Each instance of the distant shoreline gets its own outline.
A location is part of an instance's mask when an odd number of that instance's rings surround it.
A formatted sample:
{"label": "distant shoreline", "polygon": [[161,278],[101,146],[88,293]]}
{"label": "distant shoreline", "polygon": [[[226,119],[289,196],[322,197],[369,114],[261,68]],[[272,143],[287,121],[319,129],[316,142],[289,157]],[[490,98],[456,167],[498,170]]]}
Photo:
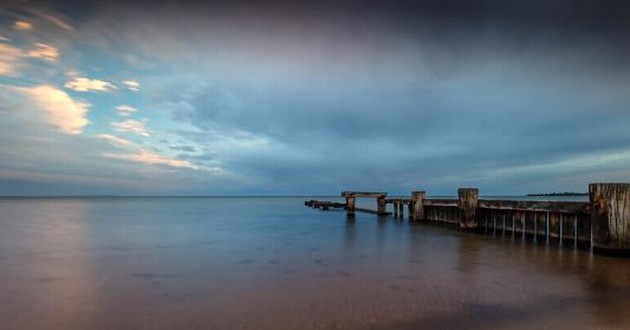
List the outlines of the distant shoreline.
{"label": "distant shoreline", "polygon": [[555,192],[551,193],[547,193],[529,194],[525,195],[529,197],[549,196],[586,196],[589,194],[588,193],[568,192],[564,192],[558,193]]}

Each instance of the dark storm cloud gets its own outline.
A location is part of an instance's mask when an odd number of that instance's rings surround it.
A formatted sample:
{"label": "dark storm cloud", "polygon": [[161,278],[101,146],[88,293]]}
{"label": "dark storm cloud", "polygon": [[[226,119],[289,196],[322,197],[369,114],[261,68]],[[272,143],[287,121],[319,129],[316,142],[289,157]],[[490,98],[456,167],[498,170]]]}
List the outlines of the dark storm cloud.
{"label": "dark storm cloud", "polygon": [[[580,31],[600,31],[619,32],[630,28],[630,23],[627,19],[627,13],[630,7],[627,1],[611,0],[558,0],[536,1],[496,0],[456,0],[446,1],[438,0],[422,1],[412,0],[346,1],[342,0],[310,1],[190,1],[183,3],[172,1],[153,1],[149,0],[126,2],[92,1],[82,1],[74,0],[57,2],[43,1],[32,1],[53,8],[77,20],[90,18],[111,7],[118,7],[136,14],[144,12],[159,11],[169,12],[174,15],[188,15],[212,18],[224,15],[247,15],[266,16],[276,19],[288,18],[293,15],[336,16],[346,19],[360,19],[366,17],[379,17],[413,25],[424,22],[433,22],[437,24],[463,24],[468,25],[483,24],[495,22],[528,28],[543,27]],[[22,4],[21,0],[8,3]]]}
{"label": "dark storm cloud", "polygon": [[[214,16],[213,7],[231,22],[224,30],[223,43],[216,43],[212,36],[199,37],[212,52],[238,56],[229,73],[202,84],[180,84],[169,93],[160,92],[155,104],[179,105],[173,112],[176,119],[191,123],[203,131],[248,131],[289,147],[230,158],[225,163],[240,172],[254,173],[273,181],[290,183],[295,187],[315,188],[329,176],[339,185],[406,187],[433,181],[448,187],[468,179],[479,185],[491,180],[493,173],[507,173],[500,179],[523,184],[531,182],[537,165],[558,164],[569,177],[583,172],[578,165],[562,161],[628,149],[630,142],[627,127],[629,54],[627,46],[628,24],[620,14],[629,6],[620,2],[435,2],[386,2],[367,5],[357,2],[278,5],[203,5],[204,10],[190,10],[188,18]],[[302,160],[293,151],[302,149],[320,157]],[[185,29],[196,41],[195,28]],[[207,138],[196,138],[197,143],[207,143]],[[245,41],[264,40],[259,44]]]}

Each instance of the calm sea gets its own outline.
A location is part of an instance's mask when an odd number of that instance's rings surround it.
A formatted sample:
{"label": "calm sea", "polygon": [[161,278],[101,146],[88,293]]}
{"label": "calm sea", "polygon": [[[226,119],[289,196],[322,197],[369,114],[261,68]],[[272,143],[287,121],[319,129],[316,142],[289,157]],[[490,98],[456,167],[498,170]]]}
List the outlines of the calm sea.
{"label": "calm sea", "polygon": [[565,249],[506,238],[459,232],[455,229],[397,220],[379,220],[373,215],[359,213],[354,221],[347,221],[343,211],[317,211],[303,206],[304,198],[0,198],[0,329],[408,329],[461,328],[502,329],[507,328],[630,329],[630,260],[591,255],[589,251]]}

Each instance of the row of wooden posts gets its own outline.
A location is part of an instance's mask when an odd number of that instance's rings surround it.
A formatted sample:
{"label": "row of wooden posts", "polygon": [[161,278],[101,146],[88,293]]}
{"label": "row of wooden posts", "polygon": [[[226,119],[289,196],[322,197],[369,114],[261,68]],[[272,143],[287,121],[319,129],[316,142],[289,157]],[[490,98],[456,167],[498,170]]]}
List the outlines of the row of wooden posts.
{"label": "row of wooden posts", "polygon": [[[414,221],[439,221],[458,224],[460,228],[473,230],[490,226],[488,219],[494,219],[495,231],[498,218],[503,220],[502,230],[506,231],[506,211],[511,215],[511,232],[532,233],[537,236],[541,226],[537,227],[539,214],[547,215],[545,227],[547,242],[551,236],[559,239],[561,245],[563,239],[573,238],[577,244],[578,240],[587,241],[596,251],[630,253],[630,183],[595,183],[589,185],[589,202],[576,202],[481,200],[479,196],[479,190],[475,188],[458,188],[458,200],[427,199],[425,191],[414,191],[409,198],[387,198],[387,192],[367,192],[345,191],[340,195],[346,199],[344,207],[348,217],[353,218],[356,211],[366,211],[380,215],[389,215],[387,205],[392,203],[395,217],[403,216],[404,205],[408,208],[409,220]],[[361,197],[376,198],[376,211],[356,207],[356,199]],[[526,228],[526,216],[528,212],[534,215],[531,229]],[[551,232],[551,221],[558,232]],[[562,233],[568,228],[574,232],[570,234]],[[517,218],[522,224],[516,225]]]}

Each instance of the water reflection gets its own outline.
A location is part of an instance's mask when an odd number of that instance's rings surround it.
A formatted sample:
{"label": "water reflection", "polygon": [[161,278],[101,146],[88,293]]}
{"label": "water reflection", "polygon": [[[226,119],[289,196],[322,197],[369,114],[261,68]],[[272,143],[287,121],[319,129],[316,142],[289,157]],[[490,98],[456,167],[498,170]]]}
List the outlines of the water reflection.
{"label": "water reflection", "polygon": [[174,199],[76,200],[1,202],[0,287],[2,306],[0,318],[9,329],[43,328],[58,329],[112,328],[129,329],[158,328],[237,328],[260,329],[325,328],[496,328],[622,328],[627,325],[626,307],[630,302],[630,267],[629,260],[601,257],[580,250],[560,249],[553,245],[540,245],[503,235],[489,236],[460,232],[456,229],[404,222],[362,214],[346,222],[345,212],[319,212],[303,207],[300,199]]}
{"label": "water reflection", "polygon": [[[411,322],[398,324],[403,328],[411,328],[440,326],[463,327],[473,326],[531,328],[531,322],[528,327],[513,324],[522,319],[543,325],[555,324],[559,327],[576,326],[594,327],[601,325],[617,327],[630,324],[623,309],[630,301],[630,267],[627,260],[596,256],[586,251],[563,249],[550,245],[537,245],[525,242],[515,244],[511,238],[496,237],[480,239],[480,235],[457,233],[455,228],[451,236],[458,236],[454,270],[456,277],[445,276],[446,281],[455,281],[450,289],[452,295],[462,302],[460,308],[466,311],[463,315],[473,315],[461,321],[461,311],[433,317],[419,318]],[[441,265],[448,264],[449,253],[440,253],[440,263],[429,263],[426,258],[417,258],[413,260],[427,263],[424,268],[432,272]],[[419,244],[411,244],[409,251],[410,256],[425,251]],[[579,311],[579,316],[569,316]],[[571,317],[571,321],[567,323],[566,317]],[[423,230],[434,230],[429,226]]]}
{"label": "water reflection", "polygon": [[[4,251],[11,251],[3,268],[12,270],[11,276],[3,276],[0,287],[4,293],[1,301],[3,313],[18,315],[39,325],[38,328],[45,328],[47,324],[71,322],[76,328],[86,328],[90,326],[91,315],[98,305],[100,276],[95,272],[95,261],[91,258],[89,250],[87,222],[85,222],[87,204],[75,200],[65,199],[50,203],[43,203],[36,209],[22,208],[29,222],[28,227],[24,228],[3,218],[2,226],[13,227],[14,235],[19,235],[19,241],[12,239],[10,245],[2,245]],[[0,319],[8,321],[7,327],[12,329],[14,319],[5,315]]]}

